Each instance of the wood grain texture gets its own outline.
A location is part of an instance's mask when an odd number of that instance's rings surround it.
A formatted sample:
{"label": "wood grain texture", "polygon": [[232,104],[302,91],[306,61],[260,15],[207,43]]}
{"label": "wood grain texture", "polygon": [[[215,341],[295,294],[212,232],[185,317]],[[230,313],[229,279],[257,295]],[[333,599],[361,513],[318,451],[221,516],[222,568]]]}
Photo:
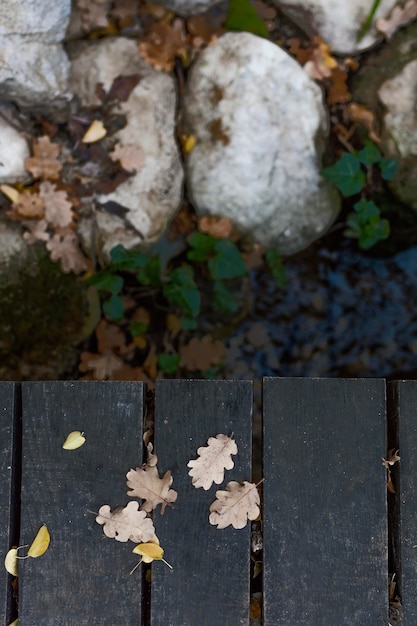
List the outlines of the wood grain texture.
{"label": "wood grain texture", "polygon": [[[115,625],[128,624],[132,626],[141,625],[141,582],[140,571],[129,577],[129,571],[137,561],[132,542],[123,543],[104,538],[102,529],[95,521],[94,513],[105,503],[113,508],[126,505],[128,501],[125,473],[142,461],[143,383],[81,382],[35,382],[22,384],[23,434],[23,460],[21,516],[21,543],[30,543],[41,525],[47,524],[51,537],[50,547],[42,557],[22,561],[19,583],[19,626]],[[86,443],[75,451],[63,450],[61,446],[68,434],[75,430],[85,431]]]}
{"label": "wood grain texture", "polygon": [[401,532],[400,537],[399,555],[401,562],[401,574],[400,583],[403,612],[403,626],[415,626],[417,620],[417,492],[417,381],[396,381],[389,384],[389,392],[395,396],[397,408],[398,440],[401,460],[399,466],[400,484],[396,484],[399,498],[400,520],[399,528]]}
{"label": "wood grain texture", "polygon": [[[15,393],[15,384],[7,382],[0,382],[0,389],[0,511],[0,553],[2,560],[12,544],[14,508],[12,500],[12,483],[13,449],[14,419]],[[10,577],[1,563],[0,568],[0,625],[6,625],[10,623],[11,595]]]}
{"label": "wood grain texture", "polygon": [[[176,508],[167,509],[164,516],[154,513],[154,521],[157,533],[165,552],[165,557],[173,566],[173,572],[160,562],[152,563],[152,599],[151,626],[235,626],[248,625],[249,618],[250,523],[241,531],[230,527],[220,530],[208,523],[209,507],[215,496],[215,492],[232,480],[251,480],[251,439],[252,383],[247,381],[164,380],[156,383],[155,451],[158,455],[160,472],[171,469],[174,479],[173,487],[179,492]],[[197,448],[206,445],[208,438],[220,433],[234,435],[238,448],[234,468],[226,472],[223,486],[214,485],[207,491],[193,488],[186,463],[196,457]]]}
{"label": "wood grain texture", "polygon": [[388,624],[387,593],[387,548],[386,481],[380,458],[385,455],[386,440],[385,411],[385,383],[378,379],[264,379],[264,626],[310,626]]}

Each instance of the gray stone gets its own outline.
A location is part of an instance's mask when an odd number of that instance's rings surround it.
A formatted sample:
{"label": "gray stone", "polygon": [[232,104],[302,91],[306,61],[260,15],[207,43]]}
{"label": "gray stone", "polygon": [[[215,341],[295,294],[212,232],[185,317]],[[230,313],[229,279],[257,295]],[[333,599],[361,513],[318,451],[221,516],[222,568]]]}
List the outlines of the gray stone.
{"label": "gray stone", "polygon": [[[373,26],[361,40],[357,42],[358,35],[374,4],[374,0],[351,0],[347,2],[336,0],[287,0],[283,3],[277,0],[276,5],[310,35],[312,28],[317,31],[324,41],[332,46],[334,52],[349,54],[367,49],[381,38]],[[373,22],[378,18],[387,16],[393,7],[397,4],[397,0],[381,0],[376,12]]]}
{"label": "gray stone", "polygon": [[64,105],[68,99],[68,79],[69,63],[61,44],[69,19],[71,8],[71,0],[8,0],[0,2],[0,89],[3,99],[15,100],[21,107],[45,106],[51,104]]}
{"label": "gray stone", "polygon": [[198,14],[203,12],[218,4],[222,0],[156,0],[157,3],[166,6],[177,14],[183,16],[189,16]]}
{"label": "gray stone", "polygon": [[285,254],[292,254],[304,248],[321,236],[338,215],[340,200],[338,194],[320,175],[322,149],[327,131],[327,118],[320,89],[288,54],[272,43],[248,33],[228,33],[202,52],[191,71],[185,100],[186,118],[197,141],[188,158],[187,169],[189,189],[198,214],[211,214],[229,217],[238,228],[266,246],[276,246]]}
{"label": "gray stone", "polygon": [[29,147],[25,137],[12,126],[0,115],[0,183],[10,183],[23,182],[28,178],[28,173],[24,167],[24,160],[30,156]]}
{"label": "gray stone", "polygon": [[140,75],[140,80],[126,102],[120,105],[120,111],[126,115],[127,125],[114,136],[124,146],[133,146],[142,150],[146,156],[143,168],[109,194],[98,198],[99,202],[113,201],[129,209],[126,218],[135,230],[129,230],[121,219],[113,215],[97,214],[96,219],[105,254],[119,242],[131,248],[139,243],[147,244],[157,240],[178,208],[182,197],[183,170],[174,134],[175,124],[176,98],[175,85],[172,77],[155,70],[140,58],[135,41],[119,38],[82,46],[72,61],[71,80],[72,89],[78,94],[84,104],[89,105],[99,103],[95,94],[96,83],[101,82],[107,91],[117,76],[136,74]]}

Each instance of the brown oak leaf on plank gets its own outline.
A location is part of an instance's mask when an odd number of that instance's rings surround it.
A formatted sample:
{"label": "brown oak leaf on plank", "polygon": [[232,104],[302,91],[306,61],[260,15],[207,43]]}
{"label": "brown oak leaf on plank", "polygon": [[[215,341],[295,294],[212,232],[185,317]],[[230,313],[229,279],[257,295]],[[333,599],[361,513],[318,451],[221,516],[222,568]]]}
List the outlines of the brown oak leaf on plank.
{"label": "brown oak leaf on plank", "polygon": [[197,449],[198,459],[188,461],[187,467],[191,468],[188,473],[192,478],[192,484],[197,488],[201,487],[205,490],[211,489],[212,483],[219,484],[224,480],[224,473],[225,469],[229,470],[234,467],[234,462],[230,456],[236,455],[238,450],[234,439],[224,434],[219,434],[214,437],[210,437],[207,442],[207,446],[202,446]]}
{"label": "brown oak leaf on plank", "polygon": [[34,156],[30,157],[25,160],[25,167],[35,178],[52,179],[59,179],[59,173],[63,166],[61,162],[57,158],[61,150],[61,145],[51,143],[49,137],[45,135],[34,140],[33,145],[33,150]]}
{"label": "brown oak leaf on plank", "polygon": [[260,502],[260,498],[256,484],[245,481],[241,483],[234,481],[230,481],[226,486],[226,490],[218,490],[216,493],[216,499],[210,506],[209,522],[213,525],[217,525],[218,529],[222,529],[230,525],[237,529],[245,528],[248,520],[254,520],[259,516],[260,512],[259,506]]}
{"label": "brown oak leaf on plank", "polygon": [[145,501],[140,508],[144,511],[149,512],[156,508],[161,503],[161,515],[164,514],[167,505],[172,505],[177,499],[178,495],[176,491],[170,488],[173,482],[173,478],[169,469],[161,479],[156,465],[145,465],[144,468],[131,469],[126,475],[127,481],[127,485],[131,490],[127,492],[130,497],[138,497]]}
{"label": "brown oak leaf on plank", "polygon": [[107,537],[114,538],[118,541],[123,542],[130,540],[136,543],[149,541],[155,536],[155,530],[152,521],[143,510],[138,510],[139,506],[138,502],[131,501],[123,508],[117,508],[112,513],[109,505],[105,505],[101,506],[96,517],[96,523],[103,525],[103,532]]}

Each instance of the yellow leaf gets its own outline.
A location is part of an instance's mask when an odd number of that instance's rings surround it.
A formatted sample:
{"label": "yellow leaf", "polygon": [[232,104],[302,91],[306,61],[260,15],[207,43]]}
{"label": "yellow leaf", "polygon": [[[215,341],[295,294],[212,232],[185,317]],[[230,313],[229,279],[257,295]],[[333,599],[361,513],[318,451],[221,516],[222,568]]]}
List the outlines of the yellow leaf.
{"label": "yellow leaf", "polygon": [[93,143],[98,141],[106,136],[107,132],[103,124],[100,120],[94,120],[84,135],[81,141],[84,143]]}
{"label": "yellow leaf", "polygon": [[190,153],[193,149],[195,147],[196,141],[196,136],[194,135],[183,136],[183,149],[185,153]]}
{"label": "yellow leaf", "polygon": [[9,626],[18,626],[18,619],[14,620],[11,624],[10,622]]}
{"label": "yellow leaf", "polygon": [[19,193],[15,188],[10,186],[6,184],[2,184],[0,187],[1,192],[14,204],[16,204],[19,202],[19,198],[20,194]]}
{"label": "yellow leaf", "polygon": [[50,540],[50,535],[46,525],[44,524],[39,530],[28,551],[28,556],[33,558],[37,558],[45,553],[49,546]]}
{"label": "yellow leaf", "polygon": [[80,431],[72,431],[67,437],[65,441],[62,445],[62,448],[68,450],[73,450],[78,448],[82,446],[85,442],[84,433]]}
{"label": "yellow leaf", "polygon": [[18,576],[18,567],[17,552],[17,548],[13,547],[7,552],[4,563],[6,568],[7,572],[13,576]]}
{"label": "yellow leaf", "polygon": [[143,562],[150,563],[154,560],[161,560],[171,569],[173,569],[171,565],[164,559],[163,560],[164,551],[161,546],[160,547],[158,537],[154,536],[153,540],[145,543],[138,544],[132,551],[133,553],[141,555],[141,560],[130,573],[132,574],[138,565]]}

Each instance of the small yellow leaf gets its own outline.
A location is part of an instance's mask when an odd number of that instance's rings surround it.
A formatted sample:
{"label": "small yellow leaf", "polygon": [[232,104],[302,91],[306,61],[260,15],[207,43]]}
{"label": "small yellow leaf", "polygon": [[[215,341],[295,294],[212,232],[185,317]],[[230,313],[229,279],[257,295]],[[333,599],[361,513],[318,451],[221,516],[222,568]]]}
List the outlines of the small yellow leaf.
{"label": "small yellow leaf", "polygon": [[10,622],[9,626],[18,626],[18,619],[14,620],[11,624]]}
{"label": "small yellow leaf", "polygon": [[190,135],[188,136],[184,136],[183,141],[183,149],[185,153],[190,153],[193,149],[195,147],[196,141],[196,136],[194,135]]}
{"label": "small yellow leaf", "polygon": [[98,141],[105,137],[107,133],[107,131],[103,124],[100,120],[94,120],[90,126],[87,130],[82,139],[82,143],[93,143]]}
{"label": "small yellow leaf", "polygon": [[49,546],[50,540],[50,535],[46,525],[44,524],[39,530],[28,551],[28,556],[33,558],[37,558],[45,553]]}
{"label": "small yellow leaf", "polygon": [[17,552],[17,548],[13,547],[7,552],[4,563],[6,568],[7,572],[13,576],[18,576],[18,567]]}
{"label": "small yellow leaf", "polygon": [[149,542],[147,543],[142,543],[137,545],[133,550],[134,553],[141,555],[144,562],[149,563],[155,560],[162,560],[164,554],[164,550],[158,545],[154,543]]}
{"label": "small yellow leaf", "polygon": [[16,204],[19,202],[19,198],[20,194],[19,193],[15,188],[10,186],[6,184],[2,184],[0,187],[1,192],[14,204]]}
{"label": "small yellow leaf", "polygon": [[68,450],[73,450],[78,448],[82,446],[85,442],[84,433],[80,431],[72,431],[67,437],[65,441],[62,445],[62,448]]}

